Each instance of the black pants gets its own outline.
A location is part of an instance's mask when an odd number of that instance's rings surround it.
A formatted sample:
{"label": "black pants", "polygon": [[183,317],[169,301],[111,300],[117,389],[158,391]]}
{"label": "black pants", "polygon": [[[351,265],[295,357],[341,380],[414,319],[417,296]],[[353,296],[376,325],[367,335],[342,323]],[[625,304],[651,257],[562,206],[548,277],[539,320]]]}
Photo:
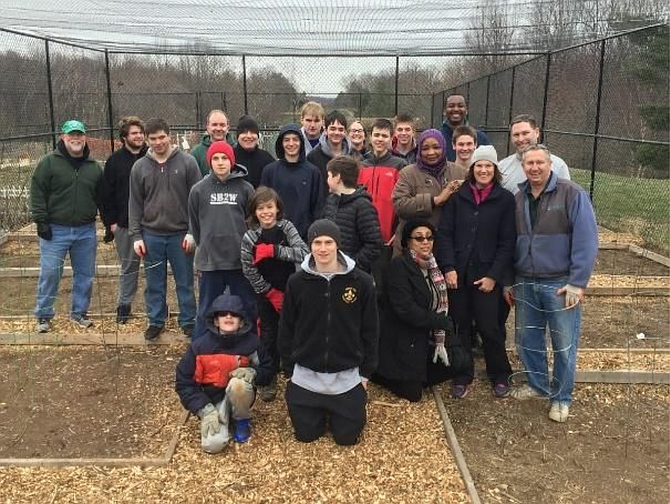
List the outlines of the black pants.
{"label": "black pants", "polygon": [[279,315],[270,302],[263,294],[257,296],[257,304],[260,321],[260,339],[267,353],[271,358],[273,362],[275,371],[279,369],[279,356],[277,346],[277,341],[279,321]]}
{"label": "black pants", "polygon": [[296,439],[302,442],[312,442],[324,435],[329,425],[335,441],[339,445],[353,445],[357,443],[366,422],[366,411],[367,393],[361,384],[342,394],[334,395],[319,394],[305,389],[289,381],[287,387],[285,396]]}
{"label": "black pants", "polygon": [[384,387],[398,397],[406,399],[411,402],[417,402],[421,400],[423,389],[446,381],[454,377],[450,367],[446,367],[439,359],[435,364],[432,361],[434,350],[434,346],[429,346],[428,353],[426,357],[426,383],[419,380],[400,380],[388,378],[376,373],[372,375],[372,381]]}
{"label": "black pants", "polygon": [[511,373],[511,369],[505,348],[505,334],[500,325],[500,307],[501,287],[497,285],[491,293],[484,293],[468,281],[463,287],[449,291],[450,312],[457,326],[459,340],[470,355],[469,364],[453,381],[458,384],[468,384],[472,382],[474,377],[474,362],[470,342],[470,328],[473,317],[482,338],[483,348],[486,365],[487,373],[492,382],[508,380]]}

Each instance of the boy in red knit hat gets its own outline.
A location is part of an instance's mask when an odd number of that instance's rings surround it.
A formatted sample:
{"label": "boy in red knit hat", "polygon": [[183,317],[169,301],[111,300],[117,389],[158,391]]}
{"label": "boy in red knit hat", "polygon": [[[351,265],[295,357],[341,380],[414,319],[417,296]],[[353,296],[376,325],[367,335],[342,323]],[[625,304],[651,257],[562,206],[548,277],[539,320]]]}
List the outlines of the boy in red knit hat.
{"label": "boy in red knit hat", "polygon": [[206,330],[204,317],[214,299],[225,291],[228,286],[230,293],[240,297],[251,320],[256,320],[256,311],[254,291],[242,272],[240,254],[242,237],[246,231],[247,203],[254,192],[253,186],[245,179],[247,172],[245,168],[235,163],[235,156],[232,147],[224,141],[212,142],[207,152],[207,162],[210,167],[210,173],[191,190],[188,203],[189,227],[197,247],[195,254],[195,268],[199,273],[199,302],[193,339],[202,336]]}

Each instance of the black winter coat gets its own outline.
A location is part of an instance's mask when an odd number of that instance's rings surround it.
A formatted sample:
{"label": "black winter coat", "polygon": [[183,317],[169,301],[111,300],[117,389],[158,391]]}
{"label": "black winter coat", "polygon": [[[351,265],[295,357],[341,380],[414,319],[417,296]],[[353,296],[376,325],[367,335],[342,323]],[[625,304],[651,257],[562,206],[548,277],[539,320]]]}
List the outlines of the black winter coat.
{"label": "black winter coat", "polygon": [[341,241],[339,249],[354,260],[357,266],[366,272],[370,272],[371,264],[381,255],[382,243],[378,214],[372,203],[372,198],[364,187],[358,187],[353,194],[330,194],[327,199],[323,217],[336,223],[341,230]]}
{"label": "black winter coat", "polygon": [[428,343],[433,330],[440,329],[447,330],[452,326],[446,314],[439,314],[431,309],[433,300],[423,272],[412,258],[407,250],[403,250],[402,255],[394,258],[384,270],[384,291],[383,296],[379,350],[379,364],[377,373],[388,379],[403,381],[426,381],[426,367],[428,352],[435,348]]}
{"label": "black winter coat", "polygon": [[102,220],[108,226],[115,224],[123,228],[128,228],[129,179],[132,166],[137,160],[146,154],[148,147],[144,146],[138,154],[133,154],[124,146],[113,153],[108,159],[105,164],[104,171],[104,184],[105,188],[104,192],[102,210]]}
{"label": "black winter coat", "polygon": [[455,270],[458,276],[459,289],[465,280],[473,281],[483,277],[489,277],[495,280],[498,285],[510,285],[513,280],[513,263],[516,239],[515,216],[515,200],[512,194],[497,183],[488,196],[480,205],[476,204],[469,184],[466,180],[457,193],[453,195],[443,207],[436,245],[435,257],[444,273]]}

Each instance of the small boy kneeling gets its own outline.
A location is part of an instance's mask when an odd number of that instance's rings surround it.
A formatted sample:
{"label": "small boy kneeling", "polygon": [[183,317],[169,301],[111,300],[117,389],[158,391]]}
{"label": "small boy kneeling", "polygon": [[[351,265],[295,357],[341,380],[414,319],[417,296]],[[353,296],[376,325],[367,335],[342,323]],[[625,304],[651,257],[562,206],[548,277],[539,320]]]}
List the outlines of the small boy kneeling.
{"label": "small boy kneeling", "polygon": [[267,385],[274,373],[272,360],[266,354],[262,345],[245,313],[241,299],[225,292],[214,300],[206,316],[207,331],[204,336],[193,341],[177,366],[176,379],[176,390],[184,407],[199,417],[201,421],[201,444],[204,452],[217,453],[223,450],[230,440],[229,429],[229,419],[231,415],[234,424],[233,437],[237,443],[247,442],[251,434],[250,409],[255,399],[255,385]]}

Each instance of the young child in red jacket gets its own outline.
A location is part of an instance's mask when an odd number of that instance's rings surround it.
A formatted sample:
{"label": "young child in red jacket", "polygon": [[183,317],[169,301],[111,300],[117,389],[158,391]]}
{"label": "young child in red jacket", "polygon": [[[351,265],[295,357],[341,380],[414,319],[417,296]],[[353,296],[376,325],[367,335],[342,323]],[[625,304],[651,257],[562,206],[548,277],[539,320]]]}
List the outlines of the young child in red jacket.
{"label": "young child in red jacket", "polygon": [[207,453],[219,453],[230,441],[229,428],[231,416],[233,424],[233,439],[239,443],[247,442],[251,434],[250,409],[255,399],[257,385],[267,385],[274,374],[273,363],[264,350],[251,322],[247,318],[240,298],[225,292],[214,300],[206,315],[207,331],[204,336],[193,341],[177,366],[176,377],[176,390],[184,407],[201,419],[201,447]]}

